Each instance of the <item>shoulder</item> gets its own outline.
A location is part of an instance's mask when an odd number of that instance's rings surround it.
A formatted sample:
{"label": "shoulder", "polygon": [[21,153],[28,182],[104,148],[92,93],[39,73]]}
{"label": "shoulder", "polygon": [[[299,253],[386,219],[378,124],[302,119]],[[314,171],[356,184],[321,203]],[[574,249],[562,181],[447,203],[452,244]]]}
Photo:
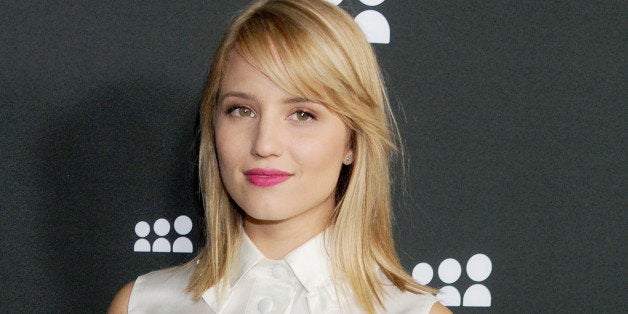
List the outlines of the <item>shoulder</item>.
{"label": "shoulder", "polygon": [[188,264],[183,265],[151,272],[138,277],[135,282],[133,292],[145,289],[156,289],[181,290],[186,290],[190,277],[193,273],[194,267]]}
{"label": "shoulder", "polygon": [[437,303],[436,301],[430,310],[429,314],[450,314],[452,313],[449,309],[438,302]]}
{"label": "shoulder", "polygon": [[128,307],[130,296],[135,282],[130,282],[121,288],[118,292],[114,297],[111,303],[107,312],[109,314],[128,313]]}
{"label": "shoulder", "polygon": [[156,309],[164,310],[172,306],[186,306],[194,303],[192,295],[188,293],[187,288],[193,268],[188,265],[181,266],[155,271],[149,273],[138,277],[135,281],[124,286],[114,298],[110,307],[108,313],[157,312]]}
{"label": "shoulder", "polygon": [[446,307],[439,303],[436,297],[428,293],[415,293],[407,291],[402,291],[393,285],[386,288],[387,293],[385,301],[386,313],[414,313],[445,314],[452,313]]}
{"label": "shoulder", "polygon": [[135,282],[130,298],[130,304],[133,305],[136,301],[140,302],[144,300],[148,300],[153,301],[158,299],[165,295],[180,299],[184,299],[188,298],[187,288],[194,269],[190,264],[154,271],[138,277]]}

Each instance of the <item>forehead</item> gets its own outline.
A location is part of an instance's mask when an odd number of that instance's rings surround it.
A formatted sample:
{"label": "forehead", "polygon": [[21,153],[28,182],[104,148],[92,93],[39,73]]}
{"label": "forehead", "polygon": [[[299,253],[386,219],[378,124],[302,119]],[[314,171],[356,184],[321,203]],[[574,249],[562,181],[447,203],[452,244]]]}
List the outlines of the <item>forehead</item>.
{"label": "forehead", "polygon": [[231,85],[235,83],[243,83],[243,79],[248,78],[254,78],[261,74],[261,73],[236,52],[232,51],[225,60],[223,75],[220,82],[220,86]]}
{"label": "forehead", "polygon": [[271,92],[269,91],[283,90],[260,71],[252,65],[236,52],[231,52],[226,61],[223,75],[220,84],[220,89],[219,94],[221,95],[228,92],[237,91],[243,91],[256,90],[261,92],[266,91]]}

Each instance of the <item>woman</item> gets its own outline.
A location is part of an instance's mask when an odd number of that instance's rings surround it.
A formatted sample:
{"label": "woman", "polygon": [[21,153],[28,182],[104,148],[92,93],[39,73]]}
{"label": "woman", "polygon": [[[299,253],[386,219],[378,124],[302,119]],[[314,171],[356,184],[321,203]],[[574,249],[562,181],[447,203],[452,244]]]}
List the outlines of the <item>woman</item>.
{"label": "woman", "polygon": [[392,117],[375,55],[357,25],[344,11],[324,1],[300,0],[266,0],[254,2],[232,23],[213,61],[201,109],[199,172],[206,214],[207,245],[192,263],[142,276],[122,289],[111,304],[110,312],[299,313],[450,313],[432,297],[435,290],[416,284],[399,264],[392,239],[390,218],[389,159],[395,148]]}

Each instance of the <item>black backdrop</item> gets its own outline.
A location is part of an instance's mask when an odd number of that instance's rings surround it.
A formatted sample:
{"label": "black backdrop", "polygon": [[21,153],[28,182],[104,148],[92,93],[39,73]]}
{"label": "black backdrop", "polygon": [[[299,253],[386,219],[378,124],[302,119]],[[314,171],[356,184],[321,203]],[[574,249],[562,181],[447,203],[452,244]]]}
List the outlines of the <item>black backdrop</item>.
{"label": "black backdrop", "polygon": [[[626,310],[626,69],[626,1],[585,1],[372,1],[344,0],[340,5],[354,16],[366,10],[378,11],[390,24],[390,44],[373,44],[383,67],[406,147],[406,179],[395,182],[395,233],[402,262],[411,273],[416,264],[426,262],[435,273],[429,285],[455,288],[461,294],[475,282],[465,267],[468,260],[479,252],[489,258],[492,268],[479,281],[491,294],[490,306],[452,306],[458,313],[555,312],[620,312]],[[200,213],[195,193],[194,142],[197,109],[210,57],[231,17],[247,1],[87,1],[57,4],[32,1],[5,1],[0,4],[0,171],[0,217],[2,246],[0,312],[103,312],[117,289],[141,273],[185,261],[193,256],[185,253],[133,252],[137,240],[155,241],[160,233],[168,244],[182,236],[192,240],[196,252],[200,235]],[[193,219],[191,234],[173,222],[182,214]],[[136,229],[140,220],[148,223],[148,230]],[[395,167],[396,178],[403,172]]]}

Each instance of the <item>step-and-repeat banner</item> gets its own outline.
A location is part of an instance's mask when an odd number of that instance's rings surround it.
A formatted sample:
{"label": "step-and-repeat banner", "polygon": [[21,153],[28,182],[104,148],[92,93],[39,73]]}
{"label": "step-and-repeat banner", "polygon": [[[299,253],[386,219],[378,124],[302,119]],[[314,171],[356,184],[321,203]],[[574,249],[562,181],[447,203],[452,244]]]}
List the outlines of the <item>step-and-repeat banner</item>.
{"label": "step-and-repeat banner", "polygon": [[[441,288],[440,300],[457,313],[530,313],[619,312],[627,310],[626,281],[626,134],[626,2],[336,0],[359,24],[378,53],[406,148],[404,160],[394,167],[395,235],[401,260],[417,282]],[[242,1],[96,1],[66,2],[10,1],[0,5],[0,157],[2,246],[0,312],[104,312],[117,289],[140,274],[189,260],[201,245],[202,213],[197,198],[195,133],[198,107],[211,56],[232,16],[247,3]]]}

